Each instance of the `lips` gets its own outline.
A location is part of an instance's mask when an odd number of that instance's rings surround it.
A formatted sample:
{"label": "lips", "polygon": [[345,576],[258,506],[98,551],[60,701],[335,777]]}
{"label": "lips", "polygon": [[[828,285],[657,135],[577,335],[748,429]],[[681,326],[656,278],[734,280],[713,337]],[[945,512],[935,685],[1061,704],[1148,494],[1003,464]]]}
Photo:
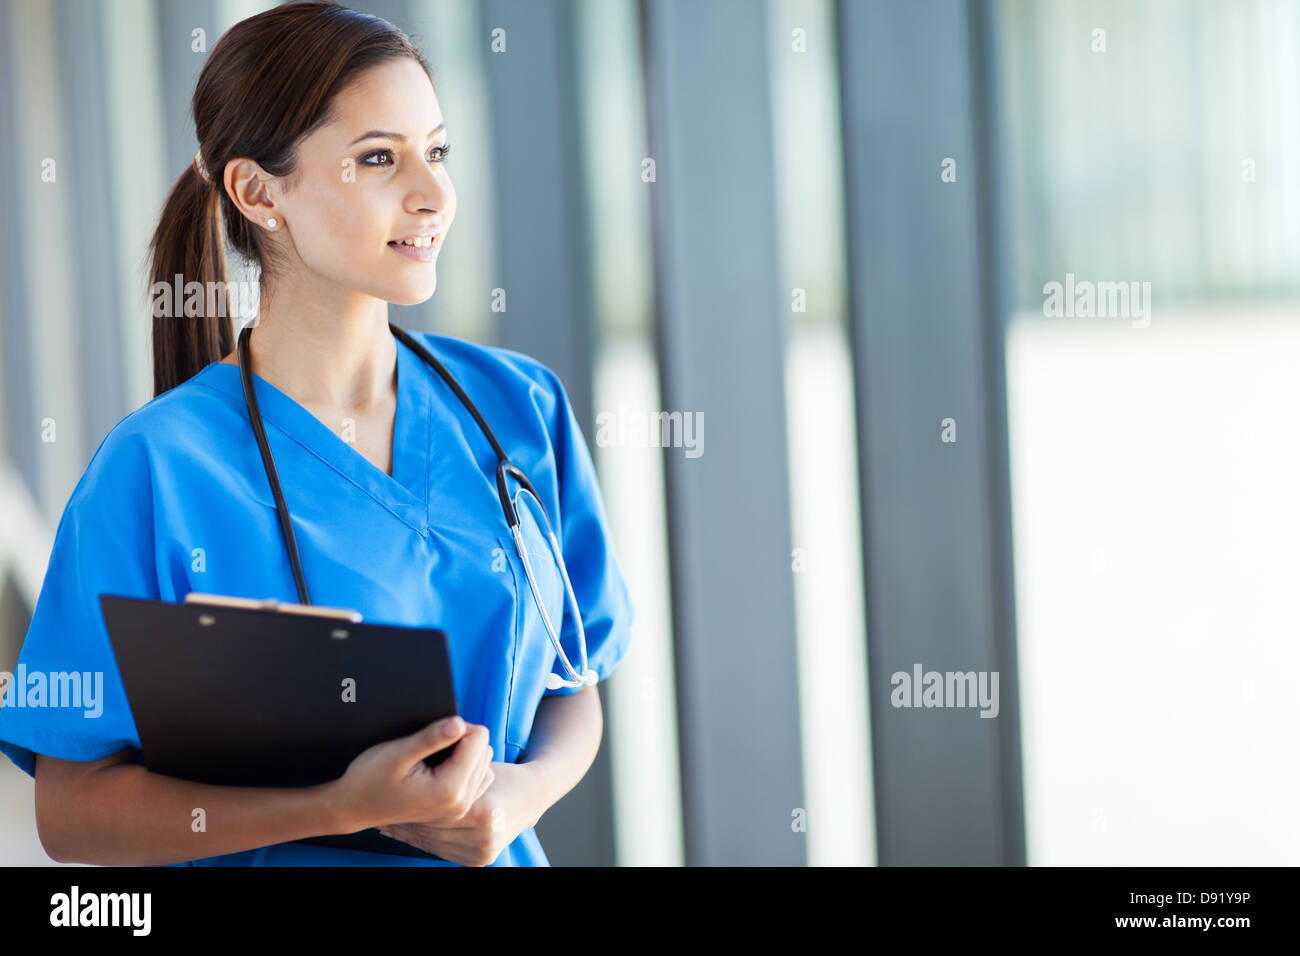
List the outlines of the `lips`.
{"label": "lips", "polygon": [[386,243],[392,250],[405,257],[421,262],[432,262],[440,251],[441,241],[441,234],[437,234],[433,236],[411,237],[404,240],[396,240]]}

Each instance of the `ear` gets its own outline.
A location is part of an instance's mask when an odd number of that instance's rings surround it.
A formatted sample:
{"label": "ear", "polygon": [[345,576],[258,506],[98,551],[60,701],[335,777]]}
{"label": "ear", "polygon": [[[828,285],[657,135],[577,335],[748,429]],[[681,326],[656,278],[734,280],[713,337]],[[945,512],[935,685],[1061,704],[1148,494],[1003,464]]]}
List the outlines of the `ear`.
{"label": "ear", "polygon": [[227,162],[222,173],[222,181],[226,193],[242,214],[255,224],[264,226],[269,219],[283,219],[277,200],[279,190],[276,178],[267,173],[255,160],[240,156]]}

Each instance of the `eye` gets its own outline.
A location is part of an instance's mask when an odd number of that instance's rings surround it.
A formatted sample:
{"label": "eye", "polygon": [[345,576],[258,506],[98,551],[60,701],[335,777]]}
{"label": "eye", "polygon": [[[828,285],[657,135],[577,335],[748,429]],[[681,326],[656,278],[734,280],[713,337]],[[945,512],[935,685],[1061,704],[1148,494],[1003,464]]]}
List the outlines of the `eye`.
{"label": "eye", "polygon": [[360,160],[361,164],[365,165],[369,165],[376,168],[382,168],[385,164],[370,162],[373,157],[387,156],[391,160],[392,155],[390,150],[386,149],[381,149],[370,152],[362,156]]}
{"label": "eye", "polygon": [[[365,154],[360,159],[361,165],[368,165],[374,168],[384,168],[392,163],[392,151],[388,149],[378,149]],[[444,162],[451,149],[451,144],[447,143],[443,145],[431,148],[431,153],[438,154],[431,161],[439,163]],[[370,159],[378,157],[388,157],[388,163],[371,162]]]}

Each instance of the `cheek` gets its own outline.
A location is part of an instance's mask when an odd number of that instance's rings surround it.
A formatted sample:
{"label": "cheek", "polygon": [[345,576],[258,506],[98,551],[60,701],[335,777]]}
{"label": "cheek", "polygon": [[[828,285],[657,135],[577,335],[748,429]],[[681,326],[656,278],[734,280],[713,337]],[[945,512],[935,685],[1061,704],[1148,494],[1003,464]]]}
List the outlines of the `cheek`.
{"label": "cheek", "polygon": [[373,262],[386,251],[381,225],[373,214],[374,206],[366,201],[358,183],[342,183],[331,188],[319,190],[304,203],[302,216],[298,217],[295,241],[305,264],[314,269],[337,275],[350,274]]}

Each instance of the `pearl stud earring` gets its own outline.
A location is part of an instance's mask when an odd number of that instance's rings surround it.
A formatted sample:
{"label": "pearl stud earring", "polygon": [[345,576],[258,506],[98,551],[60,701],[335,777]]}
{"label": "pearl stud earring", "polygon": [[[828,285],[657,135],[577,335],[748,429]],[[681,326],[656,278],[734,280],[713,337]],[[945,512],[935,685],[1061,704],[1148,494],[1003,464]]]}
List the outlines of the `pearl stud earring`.
{"label": "pearl stud earring", "polygon": [[277,225],[277,220],[273,217],[267,220],[267,224],[268,228],[274,229]]}

